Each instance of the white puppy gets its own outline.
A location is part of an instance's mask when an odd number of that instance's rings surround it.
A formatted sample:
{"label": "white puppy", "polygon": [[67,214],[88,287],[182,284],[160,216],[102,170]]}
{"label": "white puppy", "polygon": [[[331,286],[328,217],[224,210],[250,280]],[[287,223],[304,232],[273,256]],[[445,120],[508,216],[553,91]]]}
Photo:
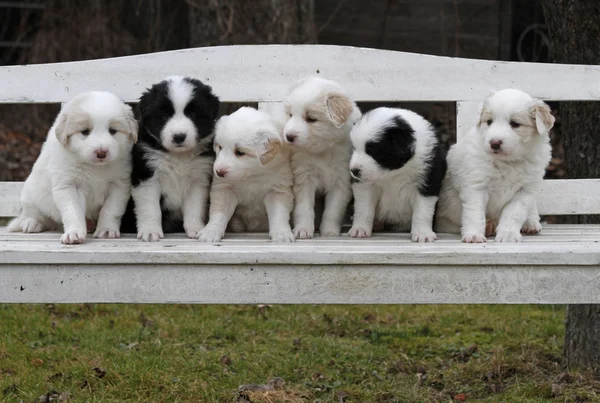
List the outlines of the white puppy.
{"label": "white puppy", "polygon": [[94,91],[80,94],[63,106],[48,134],[40,155],[24,185],[21,195],[21,214],[9,224],[9,231],[37,232],[64,227],[64,232],[60,241],[66,244],[83,243],[87,235],[86,217],[97,222],[94,238],[118,238],[120,222],[130,196],[131,148],[137,137],[137,124],[130,107],[109,92]]}
{"label": "white puppy", "polygon": [[287,142],[292,145],[292,169],[294,176],[294,192],[296,205],[294,211],[294,235],[299,238],[312,238],[314,234],[315,220],[315,196],[325,196],[325,204],[320,226],[320,235],[339,235],[343,218],[352,196],[348,166],[352,152],[352,147],[349,135],[353,125],[361,116],[360,110],[338,83],[317,77],[310,77],[301,81],[293,87],[285,103],[285,108],[289,119],[284,129],[284,136]]}
{"label": "white puppy", "polygon": [[350,164],[350,169],[353,179],[357,182],[352,185],[355,201],[353,224],[348,236],[362,238],[371,236],[374,218],[401,231],[411,232],[411,239],[416,242],[432,242],[437,238],[432,228],[435,209],[443,178],[446,172],[445,152],[430,123],[418,114],[408,110],[381,107],[366,113],[353,128],[351,135],[354,150]]}
{"label": "white puppy", "polygon": [[214,242],[221,240],[229,223],[229,230],[234,232],[251,231],[269,231],[271,239],[276,242],[291,242],[295,240],[290,225],[290,215],[293,208],[292,175],[289,159],[289,151],[283,146],[282,129],[270,115],[249,107],[243,107],[228,116],[224,116],[218,121],[215,134],[214,147],[217,156],[214,165],[214,177],[210,193],[210,203],[209,222],[198,234],[199,241]]}
{"label": "white puppy", "polygon": [[505,89],[495,93],[485,100],[478,124],[448,152],[448,174],[442,188],[437,215],[436,225],[439,232],[461,233],[463,242],[476,243],[485,242],[486,216],[497,224],[495,241],[500,242],[522,241],[521,233],[534,234],[541,230],[540,220],[535,199],[551,157],[551,148],[549,140],[549,132],[555,121],[548,106],[540,100],[534,99],[524,92],[513,89]]}

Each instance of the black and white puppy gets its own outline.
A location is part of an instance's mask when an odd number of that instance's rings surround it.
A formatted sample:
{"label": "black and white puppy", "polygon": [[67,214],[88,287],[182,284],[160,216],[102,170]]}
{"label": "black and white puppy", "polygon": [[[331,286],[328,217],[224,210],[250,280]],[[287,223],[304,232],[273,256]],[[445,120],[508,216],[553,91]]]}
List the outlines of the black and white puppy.
{"label": "black and white puppy", "polygon": [[176,232],[183,229],[189,238],[194,238],[205,225],[214,156],[213,145],[213,133],[220,104],[218,97],[212,93],[212,88],[195,79],[187,77],[173,76],[155,84],[142,95],[138,106],[140,119],[138,142],[133,149],[132,194],[138,238],[144,241],[157,241],[164,237],[165,232]]}
{"label": "black and white puppy", "polygon": [[432,227],[437,200],[446,170],[445,151],[429,122],[414,112],[402,109],[386,108],[377,108],[365,114],[354,127],[351,133],[351,138],[354,149],[350,164],[355,202],[353,223],[348,236],[362,238],[371,236],[375,219],[402,231],[411,232],[411,239],[415,242],[431,242],[437,239]]}

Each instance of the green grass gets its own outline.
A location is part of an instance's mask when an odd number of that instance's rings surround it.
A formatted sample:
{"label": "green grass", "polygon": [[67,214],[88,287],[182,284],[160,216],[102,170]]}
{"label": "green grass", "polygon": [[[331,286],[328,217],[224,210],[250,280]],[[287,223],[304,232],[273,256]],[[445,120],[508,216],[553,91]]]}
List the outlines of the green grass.
{"label": "green grass", "polygon": [[311,401],[338,402],[343,395],[344,402],[410,402],[449,401],[466,397],[468,401],[501,402],[599,401],[600,383],[583,374],[565,372],[561,362],[564,308],[555,306],[276,306],[259,308],[255,306],[125,305],[0,305],[0,401],[39,401],[40,396],[54,391],[77,401],[235,402],[239,385],[265,382],[274,377],[284,378],[284,387],[266,394],[254,393],[245,402]]}

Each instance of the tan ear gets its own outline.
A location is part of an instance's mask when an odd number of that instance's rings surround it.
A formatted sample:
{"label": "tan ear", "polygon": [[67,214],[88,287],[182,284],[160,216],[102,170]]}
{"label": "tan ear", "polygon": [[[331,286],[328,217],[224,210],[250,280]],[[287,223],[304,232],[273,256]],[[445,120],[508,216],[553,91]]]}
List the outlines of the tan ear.
{"label": "tan ear", "polygon": [[135,143],[137,142],[138,138],[138,123],[134,115],[133,110],[130,105],[125,105],[126,109],[126,111],[125,118],[130,131],[130,135],[131,135],[134,142]]}
{"label": "tan ear", "polygon": [[58,140],[63,146],[67,145],[69,137],[67,131],[67,114],[60,114],[55,123],[54,128],[55,135]]}
{"label": "tan ear", "polygon": [[552,115],[550,107],[544,102],[540,100],[535,100],[531,109],[531,112],[535,120],[537,130],[540,135],[548,135],[550,131],[554,125],[555,121],[555,117]]}
{"label": "tan ear", "polygon": [[262,142],[261,142],[257,148],[257,155],[260,161],[263,166],[272,161],[282,148],[282,144],[281,140],[274,138],[267,138]]}
{"label": "tan ear", "polygon": [[337,128],[341,128],[344,124],[349,118],[352,113],[353,109],[353,103],[347,96],[339,94],[330,94],[326,102],[328,115],[331,120]]}

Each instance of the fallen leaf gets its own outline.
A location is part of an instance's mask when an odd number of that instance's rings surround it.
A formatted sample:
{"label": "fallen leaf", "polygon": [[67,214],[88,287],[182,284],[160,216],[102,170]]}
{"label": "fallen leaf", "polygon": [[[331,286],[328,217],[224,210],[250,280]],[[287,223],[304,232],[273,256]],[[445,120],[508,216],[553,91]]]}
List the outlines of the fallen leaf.
{"label": "fallen leaf", "polygon": [[87,379],[84,379],[83,381],[78,384],[79,388],[82,389],[90,388],[90,385]]}
{"label": "fallen leaf", "polygon": [[34,358],[30,360],[30,362],[32,365],[39,366],[43,365],[43,360],[39,358]]}
{"label": "fallen leaf", "polygon": [[229,366],[233,363],[232,362],[231,358],[225,355],[223,355],[220,359],[220,363],[224,365]]}
{"label": "fallen leaf", "polygon": [[100,379],[104,378],[106,375],[106,371],[98,367],[94,367],[93,370],[95,372],[95,376]]}
{"label": "fallen leaf", "polygon": [[348,393],[342,390],[343,391],[338,391],[336,394],[337,399],[338,397],[338,402],[340,403],[344,403],[345,399],[349,396]]}
{"label": "fallen leaf", "polygon": [[467,400],[467,395],[463,393],[458,393],[460,394],[455,395],[453,399],[456,401],[458,401],[463,402]]}

